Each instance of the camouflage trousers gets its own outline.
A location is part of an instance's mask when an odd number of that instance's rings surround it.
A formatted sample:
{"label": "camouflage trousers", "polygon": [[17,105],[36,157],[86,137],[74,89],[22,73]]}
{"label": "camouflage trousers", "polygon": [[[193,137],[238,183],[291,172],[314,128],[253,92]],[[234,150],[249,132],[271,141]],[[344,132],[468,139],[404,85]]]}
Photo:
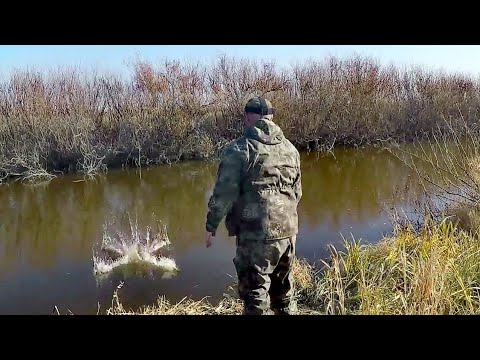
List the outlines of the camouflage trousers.
{"label": "camouflage trousers", "polygon": [[236,268],[238,279],[238,290],[239,296],[244,303],[244,315],[291,314],[293,305],[292,299],[294,290],[294,282],[292,272],[292,267],[295,254],[295,247],[296,237],[292,237],[280,240],[268,241],[237,240],[237,245],[236,256],[233,260]]}

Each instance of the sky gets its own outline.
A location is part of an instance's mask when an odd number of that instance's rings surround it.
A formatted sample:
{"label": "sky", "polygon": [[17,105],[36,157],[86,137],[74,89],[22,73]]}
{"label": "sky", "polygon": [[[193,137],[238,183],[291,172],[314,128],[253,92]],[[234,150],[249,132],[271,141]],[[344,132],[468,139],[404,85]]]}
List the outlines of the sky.
{"label": "sky", "polygon": [[214,45],[105,45],[0,45],[0,73],[4,74],[9,72],[14,68],[34,67],[40,69],[54,67],[58,65],[79,65],[87,68],[91,67],[125,74],[129,73],[128,64],[137,58],[150,61],[154,63],[166,57],[172,59],[209,61],[223,54],[242,58],[273,59],[281,66],[289,66],[292,62],[310,59],[321,59],[333,54],[342,57],[357,54],[370,56],[379,60],[383,63],[392,63],[400,65],[419,65],[434,69],[442,69],[449,72],[463,72],[476,76],[480,76],[480,46],[474,45],[342,45],[335,46],[331,45]]}

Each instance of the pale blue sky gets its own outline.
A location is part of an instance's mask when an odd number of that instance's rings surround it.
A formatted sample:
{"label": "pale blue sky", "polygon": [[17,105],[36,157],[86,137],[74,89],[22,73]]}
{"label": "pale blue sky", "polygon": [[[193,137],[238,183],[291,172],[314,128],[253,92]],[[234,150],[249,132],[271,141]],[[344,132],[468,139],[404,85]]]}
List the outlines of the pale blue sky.
{"label": "pale blue sky", "polygon": [[379,45],[351,46],[343,45],[339,46],[327,45],[261,45],[230,45],[226,46],[216,45],[175,46],[169,45],[110,45],[101,46],[79,45],[43,45],[27,46],[23,45],[13,46],[1,45],[0,50],[0,73],[6,74],[14,67],[24,68],[33,66],[40,69],[58,65],[79,65],[89,67],[94,66],[100,69],[124,73],[128,71],[126,63],[138,57],[155,62],[165,57],[176,59],[183,59],[208,61],[221,54],[242,57],[249,57],[267,59],[275,59],[279,65],[288,66],[292,61],[312,58],[321,59],[328,55],[348,56],[354,53],[372,56],[386,63],[392,62],[403,65],[416,64],[426,66],[432,69],[442,68],[447,71],[457,71],[466,72],[476,76],[480,75],[480,46],[456,45]]}

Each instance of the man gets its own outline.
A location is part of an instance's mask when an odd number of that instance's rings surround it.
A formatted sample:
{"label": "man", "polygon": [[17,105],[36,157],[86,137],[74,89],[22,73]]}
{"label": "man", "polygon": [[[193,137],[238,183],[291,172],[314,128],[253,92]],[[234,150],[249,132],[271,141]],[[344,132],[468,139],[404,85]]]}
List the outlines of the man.
{"label": "man", "polygon": [[220,222],[224,217],[229,236],[237,236],[237,248],[234,263],[237,271],[239,296],[244,301],[244,314],[292,314],[293,277],[291,272],[295,253],[296,237],[298,230],[297,206],[302,196],[300,162],[299,152],[284,135],[280,127],[273,122],[273,109],[271,103],[262,97],[255,97],[246,103],[244,121],[245,128],[244,135],[227,146],[218,169],[216,184],[208,205],[209,210],[206,221],[206,246],[210,247]]}

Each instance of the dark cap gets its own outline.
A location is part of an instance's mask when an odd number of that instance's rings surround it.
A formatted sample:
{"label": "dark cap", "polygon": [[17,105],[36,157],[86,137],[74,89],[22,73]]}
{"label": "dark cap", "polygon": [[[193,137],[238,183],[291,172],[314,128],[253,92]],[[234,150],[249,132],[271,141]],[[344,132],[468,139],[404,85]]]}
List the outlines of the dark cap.
{"label": "dark cap", "polygon": [[254,97],[248,101],[245,107],[245,112],[259,114],[263,116],[264,115],[270,115],[274,114],[274,109],[270,101],[264,98],[259,96]]}

